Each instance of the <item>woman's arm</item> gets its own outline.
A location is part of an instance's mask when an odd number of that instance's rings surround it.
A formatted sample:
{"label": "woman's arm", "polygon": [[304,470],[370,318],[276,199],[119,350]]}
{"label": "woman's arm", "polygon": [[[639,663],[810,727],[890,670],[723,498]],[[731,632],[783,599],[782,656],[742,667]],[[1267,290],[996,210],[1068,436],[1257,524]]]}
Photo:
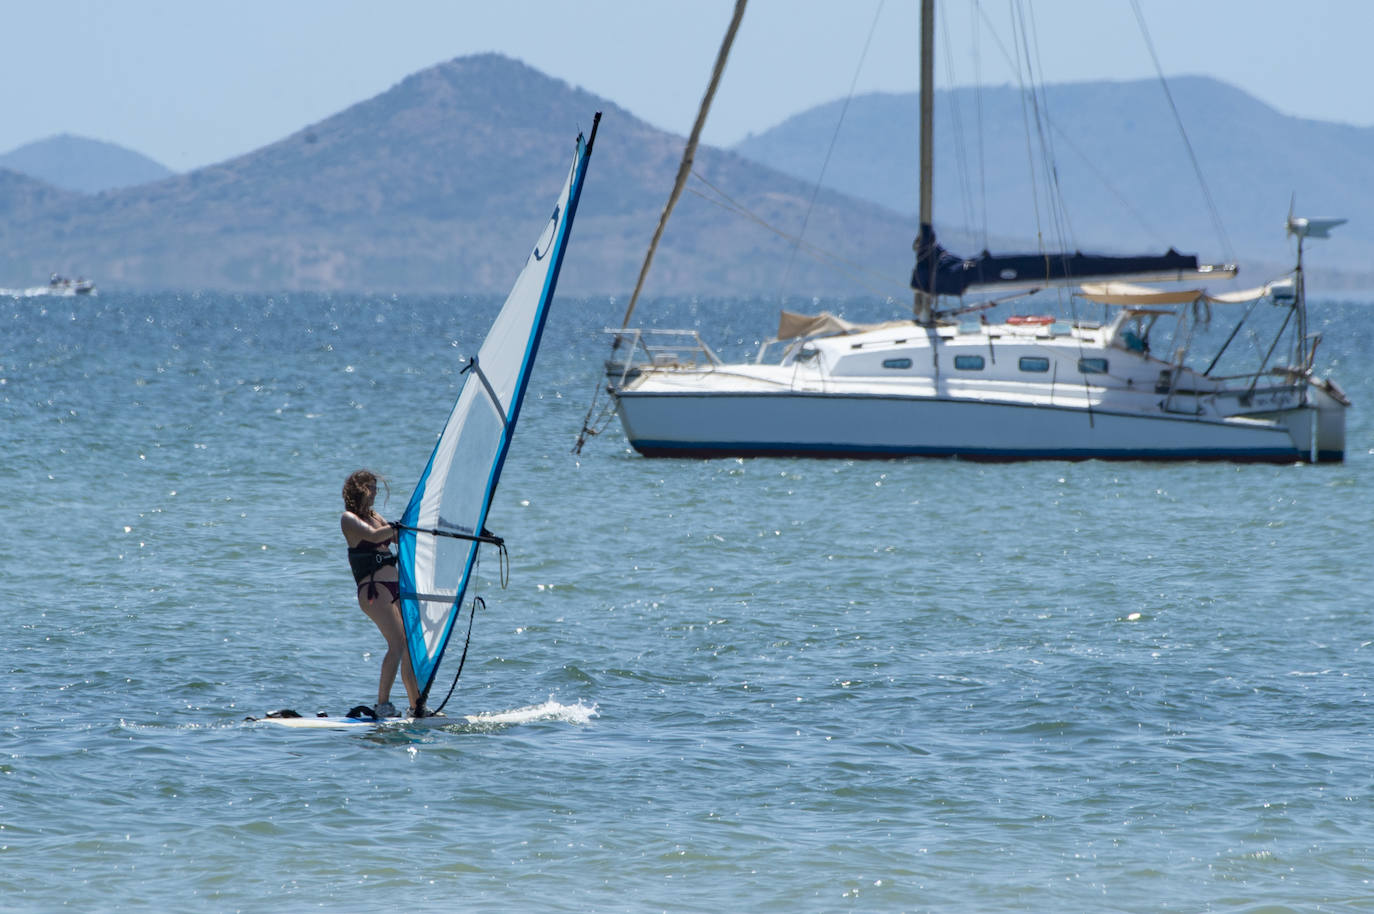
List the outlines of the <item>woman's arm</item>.
{"label": "woman's arm", "polygon": [[366,519],[346,510],[341,517],[341,528],[350,545],[361,541],[376,542],[393,542],[396,538],[396,532],[393,527],[374,511]]}
{"label": "woman's arm", "polygon": [[386,542],[399,542],[399,532],[393,523],[385,521],[378,512],[372,511],[372,521],[379,525],[378,532],[385,530],[388,535]]}

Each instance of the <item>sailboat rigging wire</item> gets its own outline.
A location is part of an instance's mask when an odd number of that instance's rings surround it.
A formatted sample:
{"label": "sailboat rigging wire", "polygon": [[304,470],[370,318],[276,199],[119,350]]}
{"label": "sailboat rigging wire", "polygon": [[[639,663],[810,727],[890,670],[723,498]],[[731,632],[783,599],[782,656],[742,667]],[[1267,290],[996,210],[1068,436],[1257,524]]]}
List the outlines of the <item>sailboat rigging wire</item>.
{"label": "sailboat rigging wire", "polygon": [[1054,145],[1053,119],[1049,109],[1049,100],[1043,69],[1043,56],[1040,51],[1034,8],[1030,7],[1029,15],[1030,23],[1025,40],[1033,43],[1033,54],[1028,49],[1028,58],[1035,71],[1034,80],[1037,86],[1040,99],[1037,129],[1045,162],[1045,167],[1052,194],[1051,199],[1060,249],[1065,251],[1078,247],[1059,177],[1057,154]]}
{"label": "sailboat rigging wire", "polygon": [[734,13],[718,53],[711,77],[685,148],[673,189],[662,213],[644,260],[636,285],[621,325],[627,327],[651,265],[653,257],[669,217],[692,170],[695,153],[707,115],[727,61],[728,55],[745,10],[746,0],[736,0]]}
{"label": "sailboat rigging wire", "polygon": [[1143,38],[1155,67],[1159,79],[1202,191],[1214,228],[1217,232],[1228,262],[1234,262],[1235,258],[1230,241],[1190,140],[1162,69],[1141,9],[1138,0],[1130,0]]}
{"label": "sailboat rigging wire", "polygon": [[[966,132],[963,126],[960,109],[955,92],[951,89],[947,93],[948,103],[944,107],[949,113],[952,137],[955,147],[954,156],[965,225],[973,225],[975,221],[973,199],[966,145]],[[940,17],[941,39],[946,52],[938,56],[945,66],[947,84],[954,87],[957,83],[953,62],[955,58],[952,42],[949,35],[949,17]],[[980,156],[979,167],[982,168],[980,136]]]}
{"label": "sailboat rigging wire", "polygon": [[1209,376],[1231,344],[1243,326],[1245,326],[1249,318],[1262,298],[1257,298],[1252,301],[1239,322],[1237,322],[1203,374]]}
{"label": "sailboat rigging wire", "polygon": [[1256,370],[1253,378],[1247,390],[1247,396],[1252,395],[1269,362],[1282,339],[1287,328],[1295,313],[1296,309],[1290,308],[1286,313],[1282,322],[1262,360]]}
{"label": "sailboat rigging wire", "polygon": [[[1087,153],[1055,122],[1051,121],[1050,128],[1059,141],[1067,143],[1069,147],[1095,175],[1104,187],[1144,230],[1167,247],[1167,239],[1133,206]],[[1014,72],[1019,72],[1019,67],[998,31],[997,26],[982,5],[975,0],[973,6],[984,28],[975,30],[974,35],[981,35],[984,31],[990,35],[1006,66]],[[980,147],[983,137],[981,131],[981,96],[980,92]],[[985,198],[984,231],[986,233],[986,202]],[[985,236],[983,248],[989,247]]]}
{"label": "sailboat rigging wire", "polygon": [[1131,214],[1137,223],[1161,245],[1167,247],[1168,241],[1124,195],[1111,182],[1106,175],[1086,152],[1056,123],[1051,123],[1052,132],[1075,153],[1123,209]]}
{"label": "sailboat rigging wire", "polygon": [[801,241],[804,236],[834,150],[848,110],[854,96],[858,81],[882,12],[884,1],[880,0],[875,10],[875,14],[853,75],[849,89],[833,131],[819,173],[817,177],[794,244],[780,284],[780,288],[786,288]]}
{"label": "sailboat rigging wire", "polygon": [[[979,201],[981,213],[981,221],[982,249],[988,249],[988,224],[985,145],[983,109],[983,101],[981,69],[981,29],[975,27],[971,29],[972,35],[972,55],[974,64],[976,113],[976,132],[978,151],[979,191]],[[981,13],[980,3],[974,0],[974,6]]]}
{"label": "sailboat rigging wire", "polygon": [[1021,43],[1013,42],[1016,53],[1016,62],[1015,69],[1020,93],[1029,177],[1028,185],[1031,195],[1038,249],[1044,255],[1046,250],[1040,211],[1040,204],[1035,172],[1034,155],[1031,140],[1030,119],[1027,112],[1027,98],[1028,92],[1021,62]]}
{"label": "sailboat rigging wire", "polygon": [[[818,260],[841,272],[848,272],[851,277],[861,282],[864,276],[886,284],[894,281],[830,252],[821,249],[771,224],[753,212],[698,173],[693,171],[693,176],[717,195],[720,199],[715,199],[693,188],[688,189],[705,201],[741,216],[784,239],[795,244]],[[873,287],[868,286],[876,294],[885,294]],[[906,292],[907,286],[904,280],[900,287]]]}
{"label": "sailboat rigging wire", "polygon": [[[1049,120],[1048,103],[1045,94],[1042,72],[1037,76],[1037,54],[1033,52],[1030,39],[1035,34],[1033,12],[1028,24],[1024,4],[1019,4],[1014,8],[1016,27],[1019,32],[1018,54],[1024,53],[1025,71],[1029,85],[1028,89],[1034,132],[1040,150],[1040,165],[1044,172],[1049,233],[1062,258],[1067,258],[1069,249],[1075,247],[1063,202],[1062,189],[1059,184],[1055,156],[1044,123]],[[1030,123],[1027,127],[1027,148],[1034,182],[1035,158],[1031,148]],[[1041,236],[1043,246],[1043,228],[1040,224],[1037,194],[1037,231]]]}

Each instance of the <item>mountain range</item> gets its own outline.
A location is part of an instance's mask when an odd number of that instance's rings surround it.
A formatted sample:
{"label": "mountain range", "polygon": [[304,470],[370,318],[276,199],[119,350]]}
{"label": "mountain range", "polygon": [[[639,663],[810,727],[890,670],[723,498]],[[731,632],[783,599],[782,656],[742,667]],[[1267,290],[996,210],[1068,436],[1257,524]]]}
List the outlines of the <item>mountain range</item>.
{"label": "mountain range", "polygon": [[[1318,269],[1367,274],[1374,264],[1374,220],[1360,217],[1374,210],[1374,130],[1286,116],[1235,88],[1207,77],[1170,79],[1167,94],[1156,80],[1049,85],[1030,102],[1022,89],[1008,86],[940,92],[936,100],[935,209],[945,224],[986,225],[990,233],[1022,239],[1038,237],[1044,225],[1049,244],[1085,250],[1105,245],[1116,249],[1152,251],[1171,246],[1217,261],[1238,258],[1245,273],[1270,272],[1292,268],[1291,246],[1283,231],[1290,204],[1298,215],[1350,217],[1350,222],[1311,252]],[[918,95],[877,93],[818,106],[734,147],[738,153],[812,182],[824,170],[826,186],[915,216]],[[1066,215],[1056,219],[1055,203]]]}
{"label": "mountain range", "polygon": [[[104,288],[501,293],[507,289],[564,178],[575,133],[605,112],[560,289],[575,295],[628,296],[680,160],[683,139],[652,127],[613,103],[498,54],[459,58],[418,72],[388,90],[266,147],[206,168],[85,194],[0,167],[0,285],[25,286],[56,272],[94,277]],[[1248,266],[1287,269],[1281,224],[1294,190],[1300,215],[1359,215],[1374,157],[1374,131],[1286,118],[1227,85],[1191,78],[1171,87],[1197,161],[1225,166],[1205,179],[1223,229],[1216,229],[1196,178],[1168,109],[1147,96],[1158,84],[1118,83],[1049,87],[1040,103],[1054,116],[1053,150],[1061,191],[1029,201],[1024,192],[1044,165],[1028,154],[1022,100],[1012,89],[941,93],[937,137],[937,227],[946,246],[957,251],[1036,244],[1036,210],[1053,215],[1050,199],[1063,201],[1055,235],[1084,250],[1189,248],[1214,261],[1233,251],[1252,280],[1268,278]],[[704,147],[654,261],[646,295],[908,295],[915,192],[915,117],[911,96],[872,94],[809,110],[728,150]],[[1374,233],[1356,220],[1312,256],[1312,275],[1335,287],[1374,288],[1367,264]],[[805,244],[798,252],[787,238],[805,225]]]}
{"label": "mountain range", "polygon": [[[0,177],[0,277],[10,286],[43,280],[53,271],[94,277],[103,287],[265,290],[376,290],[392,292],[504,292],[522,264],[566,175],[577,130],[589,128],[593,112],[605,112],[561,289],[578,294],[628,295],[678,165],[683,140],[649,126],[612,103],[500,55],[463,57],[416,73],[385,92],[250,154],[150,184],[87,195],[65,192],[11,172]],[[684,195],[651,277],[660,294],[705,291],[749,292],[774,289],[789,251],[779,238],[694,195]],[[811,197],[811,188],[725,150],[702,149],[697,158],[697,171],[733,194],[737,204],[775,224],[792,225]],[[910,228],[896,213],[833,193],[820,194],[813,219],[826,232],[852,240],[856,258],[871,265],[897,262],[910,244]],[[832,271],[801,262],[791,275],[798,289],[843,290]]]}

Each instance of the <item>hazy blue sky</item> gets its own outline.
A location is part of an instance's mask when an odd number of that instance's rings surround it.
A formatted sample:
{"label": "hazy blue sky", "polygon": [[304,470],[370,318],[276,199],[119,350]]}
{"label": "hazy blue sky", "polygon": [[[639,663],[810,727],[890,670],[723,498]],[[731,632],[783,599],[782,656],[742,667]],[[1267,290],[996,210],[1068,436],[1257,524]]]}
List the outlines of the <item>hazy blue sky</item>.
{"label": "hazy blue sky", "polygon": [[[732,0],[395,0],[236,0],[232,3],[174,0],[3,0],[5,38],[0,56],[0,152],[61,132],[106,140],[141,152],[178,171],[247,153],[390,87],[411,73],[456,56],[495,50],[605,97],[655,125],[684,135],[689,129],[732,7]],[[1368,45],[1374,30],[1374,1],[1353,0],[1138,0],[1166,75],[1207,74],[1234,84],[1287,114],[1374,126]],[[858,90],[911,91],[916,85],[914,0],[752,0],[705,134],[707,142],[726,146],[814,104],[847,95],[875,14],[881,8],[877,33],[858,80]],[[1155,75],[1129,0],[1039,0],[1033,9],[1044,81],[1150,77]],[[1010,77],[986,31],[976,69],[964,0],[942,0],[949,44],[941,43],[940,81],[1004,83]],[[1004,20],[1009,0],[982,0],[987,16]]]}

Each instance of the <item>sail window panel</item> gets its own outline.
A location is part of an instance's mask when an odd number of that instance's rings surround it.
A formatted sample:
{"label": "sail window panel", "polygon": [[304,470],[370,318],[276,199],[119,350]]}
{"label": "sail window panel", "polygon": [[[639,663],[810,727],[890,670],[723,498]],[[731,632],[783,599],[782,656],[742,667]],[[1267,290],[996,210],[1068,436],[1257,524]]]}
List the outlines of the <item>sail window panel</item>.
{"label": "sail window panel", "polygon": [[956,355],[954,359],[954,366],[956,370],[965,371],[982,371],[985,367],[985,360],[983,356],[979,355]]}
{"label": "sail window panel", "polygon": [[1097,358],[1080,358],[1078,361],[1078,369],[1081,374],[1107,374],[1109,364],[1107,358]]}
{"label": "sail window panel", "polygon": [[1047,357],[1031,356],[1024,356],[1019,359],[1019,368],[1022,372],[1041,373],[1045,373],[1049,371],[1050,365],[1050,361]]}
{"label": "sail window panel", "polygon": [[891,359],[885,359],[882,363],[883,369],[898,370],[909,370],[913,365],[912,359],[908,358],[893,358]]}

